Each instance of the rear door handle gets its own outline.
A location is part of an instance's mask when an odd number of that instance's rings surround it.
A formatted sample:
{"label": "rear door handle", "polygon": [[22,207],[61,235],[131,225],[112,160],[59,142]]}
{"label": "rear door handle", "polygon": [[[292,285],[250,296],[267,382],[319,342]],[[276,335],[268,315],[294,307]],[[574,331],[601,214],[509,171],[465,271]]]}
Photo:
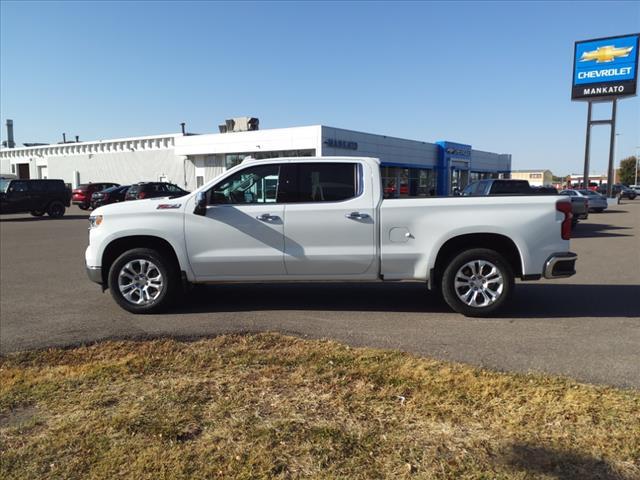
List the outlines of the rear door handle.
{"label": "rear door handle", "polygon": [[349,219],[360,220],[371,218],[368,214],[359,212],[352,212],[346,214],[345,217]]}
{"label": "rear door handle", "polygon": [[268,222],[278,220],[279,218],[280,217],[276,216],[270,214],[266,213],[264,214],[259,215],[255,218],[257,219],[264,222]]}

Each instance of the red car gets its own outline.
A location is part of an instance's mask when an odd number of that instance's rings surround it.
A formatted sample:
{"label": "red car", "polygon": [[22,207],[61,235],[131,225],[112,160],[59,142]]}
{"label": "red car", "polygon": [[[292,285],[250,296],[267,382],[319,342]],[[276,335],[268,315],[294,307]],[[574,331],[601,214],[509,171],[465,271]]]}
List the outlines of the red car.
{"label": "red car", "polygon": [[119,186],[119,184],[110,182],[99,182],[95,183],[82,184],[72,191],[72,204],[78,205],[80,209],[85,210],[89,209],[91,206],[91,200],[93,193],[98,192],[110,187]]}

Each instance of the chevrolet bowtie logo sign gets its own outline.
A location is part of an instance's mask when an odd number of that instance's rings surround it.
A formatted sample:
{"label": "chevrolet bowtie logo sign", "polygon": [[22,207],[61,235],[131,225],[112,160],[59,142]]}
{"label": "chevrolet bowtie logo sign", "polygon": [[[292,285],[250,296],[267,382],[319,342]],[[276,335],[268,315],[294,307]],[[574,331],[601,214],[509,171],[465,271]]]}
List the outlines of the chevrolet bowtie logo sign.
{"label": "chevrolet bowtie logo sign", "polygon": [[637,87],[638,53],[640,33],[587,40],[575,42],[573,61],[573,77],[571,95],[572,100],[610,100],[615,98],[635,95]]}
{"label": "chevrolet bowtie logo sign", "polygon": [[583,52],[580,62],[593,61],[600,63],[612,62],[617,58],[628,57],[634,47],[618,48],[612,45],[599,47],[595,50]]}

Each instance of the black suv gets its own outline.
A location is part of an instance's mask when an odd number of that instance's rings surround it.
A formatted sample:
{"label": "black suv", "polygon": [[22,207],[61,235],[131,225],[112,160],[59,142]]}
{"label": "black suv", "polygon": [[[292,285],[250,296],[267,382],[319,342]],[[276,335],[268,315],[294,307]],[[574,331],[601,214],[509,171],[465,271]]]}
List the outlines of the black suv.
{"label": "black suv", "polygon": [[[630,188],[625,185],[621,184],[612,184],[612,194],[617,197],[621,193],[621,198],[627,198],[631,200],[635,199],[638,193],[634,189]],[[598,187],[596,191],[601,194],[606,195],[607,193],[607,184],[603,184]]]}
{"label": "black suv", "polygon": [[148,198],[165,197],[178,197],[186,195],[191,192],[186,191],[174,184],[163,182],[142,182],[131,186],[130,186],[125,196],[125,201]]}
{"label": "black suv", "polygon": [[63,180],[44,179],[40,180],[12,179],[0,179],[0,213],[23,213],[28,212],[35,216],[41,216],[45,213],[54,218],[58,218],[64,215],[66,207],[70,206],[71,193],[65,184]]}

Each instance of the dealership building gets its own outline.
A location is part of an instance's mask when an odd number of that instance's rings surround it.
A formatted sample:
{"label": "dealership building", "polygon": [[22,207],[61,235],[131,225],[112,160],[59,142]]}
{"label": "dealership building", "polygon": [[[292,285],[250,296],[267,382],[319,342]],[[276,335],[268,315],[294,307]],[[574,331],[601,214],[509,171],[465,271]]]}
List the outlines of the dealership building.
{"label": "dealership building", "polygon": [[511,155],[494,153],[473,149],[470,145],[448,141],[428,142],[404,139],[319,125],[298,127],[258,130],[256,118],[242,117],[231,120],[220,126],[221,133],[209,134],[192,134],[184,133],[21,147],[0,150],[0,173],[14,175],[19,178],[59,178],[74,187],[81,183],[108,181],[127,184],[143,181],[168,181],[191,191],[239,163],[245,158],[266,159],[278,157],[331,156],[378,157],[382,163],[382,174],[385,190],[389,196],[415,196],[448,195],[456,188],[462,188],[471,181],[478,179],[508,177],[511,170]]}

